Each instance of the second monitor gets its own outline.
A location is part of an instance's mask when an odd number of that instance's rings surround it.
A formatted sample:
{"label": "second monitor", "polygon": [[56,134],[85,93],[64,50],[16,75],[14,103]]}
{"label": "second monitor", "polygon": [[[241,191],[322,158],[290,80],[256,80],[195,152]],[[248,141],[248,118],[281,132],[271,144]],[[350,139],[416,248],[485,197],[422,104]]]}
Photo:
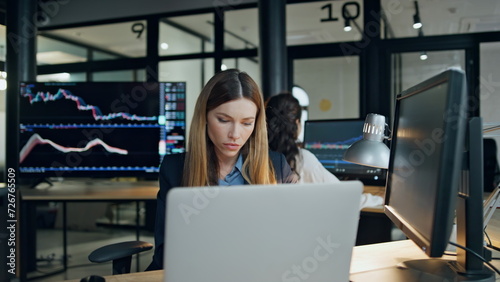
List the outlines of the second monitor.
{"label": "second monitor", "polygon": [[331,120],[309,120],[305,121],[304,130],[304,148],[310,151],[316,156],[326,169],[335,175],[341,180],[352,180],[354,179],[362,181],[365,185],[371,185],[384,186],[386,178],[386,169],[375,168],[356,164],[344,161],[343,156],[346,150],[355,142],[362,139],[364,120],[360,119],[333,119]]}

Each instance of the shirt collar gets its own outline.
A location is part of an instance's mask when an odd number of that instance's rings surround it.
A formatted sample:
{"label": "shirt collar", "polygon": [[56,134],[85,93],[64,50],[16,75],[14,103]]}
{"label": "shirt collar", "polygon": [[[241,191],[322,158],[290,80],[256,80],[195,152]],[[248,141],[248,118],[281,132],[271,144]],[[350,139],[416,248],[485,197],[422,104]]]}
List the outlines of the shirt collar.
{"label": "shirt collar", "polygon": [[235,165],[229,174],[223,179],[219,179],[219,185],[223,186],[232,185],[241,185],[245,183],[245,181],[242,175],[242,171],[243,159],[241,155],[239,155],[239,156],[235,164]]}
{"label": "shirt collar", "polygon": [[238,169],[241,174],[242,171],[243,159],[241,154],[239,154],[239,155],[234,168]]}

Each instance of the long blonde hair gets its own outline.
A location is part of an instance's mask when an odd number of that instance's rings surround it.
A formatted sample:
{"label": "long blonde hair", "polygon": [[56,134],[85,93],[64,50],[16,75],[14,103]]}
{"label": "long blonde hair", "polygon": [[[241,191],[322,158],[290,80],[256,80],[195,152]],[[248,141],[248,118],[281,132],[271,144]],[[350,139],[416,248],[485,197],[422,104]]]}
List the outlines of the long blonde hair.
{"label": "long blonde hair", "polygon": [[276,182],[273,166],[269,158],[267,132],[263,98],[258,86],[249,75],[236,69],[229,69],[218,73],[211,78],[202,90],[197,100],[191,124],[183,175],[183,186],[195,186],[218,185],[219,166],[212,141],[208,138],[207,129],[207,113],[224,103],[241,98],[245,98],[253,102],[257,107],[257,112],[254,130],[250,137],[240,152],[244,158],[242,173],[245,180],[250,184],[271,184]]}

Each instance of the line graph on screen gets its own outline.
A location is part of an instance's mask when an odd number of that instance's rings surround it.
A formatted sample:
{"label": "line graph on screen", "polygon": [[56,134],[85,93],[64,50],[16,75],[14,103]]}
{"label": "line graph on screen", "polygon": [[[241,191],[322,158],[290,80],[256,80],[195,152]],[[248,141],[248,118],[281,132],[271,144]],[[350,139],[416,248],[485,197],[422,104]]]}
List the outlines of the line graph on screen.
{"label": "line graph on screen", "polygon": [[76,147],[70,147],[62,146],[56,143],[49,139],[42,138],[39,134],[35,133],[30,138],[26,144],[22,147],[20,154],[20,163],[22,163],[28,154],[33,150],[35,146],[40,145],[49,144],[54,148],[64,153],[75,152],[82,152],[87,151],[93,147],[100,145],[105,148],[106,151],[113,153],[124,155],[128,154],[128,151],[126,150],[111,146],[107,144],[99,138],[94,139],[88,142],[85,146],[80,148]]}
{"label": "line graph on screen", "polygon": [[186,82],[21,82],[19,94],[19,170],[22,176],[33,178],[56,176],[61,177],[110,177],[123,176],[156,177],[161,161],[166,154],[184,152],[184,147],[186,116]]}
{"label": "line graph on screen", "polygon": [[31,92],[31,88],[26,88],[27,92],[21,94],[21,96],[28,99],[30,104],[32,105],[36,103],[44,103],[45,105],[49,102],[54,102],[60,100],[69,100],[74,102],[77,110],[82,111],[91,111],[93,119],[96,121],[106,121],[115,119],[120,118],[128,120],[139,121],[154,121],[159,118],[156,116],[140,116],[135,114],[131,114],[127,112],[118,112],[103,114],[101,110],[98,106],[87,104],[83,98],[77,95],[73,95],[71,91],[67,90],[68,89],[59,88],[55,94],[48,92],[39,91],[35,94]]}

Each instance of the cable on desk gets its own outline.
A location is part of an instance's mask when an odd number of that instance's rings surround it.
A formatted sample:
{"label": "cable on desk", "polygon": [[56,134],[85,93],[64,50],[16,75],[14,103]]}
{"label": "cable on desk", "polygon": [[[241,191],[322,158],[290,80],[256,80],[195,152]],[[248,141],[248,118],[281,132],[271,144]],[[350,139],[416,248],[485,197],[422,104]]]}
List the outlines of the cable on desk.
{"label": "cable on desk", "polygon": [[484,233],[486,237],[488,242],[487,245],[492,245],[492,242],[489,236],[486,231],[485,229],[483,232]]}
{"label": "cable on desk", "polygon": [[[486,246],[493,249],[497,251],[500,251],[500,247],[493,245],[493,244],[490,237],[489,236],[485,230],[484,229],[484,233],[487,239],[487,241]],[[498,258],[491,258],[494,259],[500,259]]]}
{"label": "cable on desk", "polygon": [[485,259],[480,255],[471,249],[451,241],[449,241],[449,244],[467,251],[468,252],[472,254],[478,258],[486,264],[498,274],[500,274],[500,270],[499,270],[488,261]]}

